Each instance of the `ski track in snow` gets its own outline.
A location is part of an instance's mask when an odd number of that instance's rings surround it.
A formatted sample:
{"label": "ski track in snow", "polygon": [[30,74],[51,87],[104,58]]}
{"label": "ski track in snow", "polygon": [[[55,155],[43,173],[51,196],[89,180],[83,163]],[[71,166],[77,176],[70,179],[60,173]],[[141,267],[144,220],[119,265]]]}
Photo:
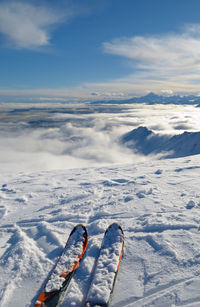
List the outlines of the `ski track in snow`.
{"label": "ski track in snow", "polygon": [[199,233],[200,217],[199,166],[200,156],[166,160],[153,160],[140,163],[109,167],[80,169],[34,173],[21,173],[17,175],[1,175],[0,198],[0,290],[0,306],[5,307],[11,306],[20,307],[33,305],[52,268],[61,252],[71,231],[76,224],[81,223],[86,225],[89,237],[88,248],[72,280],[61,306],[81,306],[87,293],[91,276],[104,232],[112,222],[118,222],[123,227],[125,238],[125,247],[124,256],[120,267],[111,305],[116,307],[147,306],[200,306],[200,238]]}

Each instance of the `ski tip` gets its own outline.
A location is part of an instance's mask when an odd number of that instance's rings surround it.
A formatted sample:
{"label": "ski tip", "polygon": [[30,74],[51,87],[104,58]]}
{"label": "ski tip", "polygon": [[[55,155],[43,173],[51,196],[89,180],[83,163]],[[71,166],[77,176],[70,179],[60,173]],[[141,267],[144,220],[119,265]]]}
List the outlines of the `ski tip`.
{"label": "ski tip", "polygon": [[86,228],[84,224],[80,223],[76,225],[75,228],[78,227]]}
{"label": "ski tip", "polygon": [[83,236],[84,239],[83,244],[83,252],[80,256],[79,258],[82,258],[83,254],[84,254],[87,247],[88,241],[88,235],[86,227],[82,224],[77,224],[73,229],[71,232],[69,237],[73,237],[72,236],[76,231]]}
{"label": "ski tip", "polygon": [[85,225],[84,225],[80,223],[81,224],[77,224],[73,229],[70,234],[70,236],[76,231],[79,229],[82,229],[87,236],[87,231]]}
{"label": "ski tip", "polygon": [[86,229],[85,225],[81,223],[77,224],[75,227],[74,225],[75,230],[77,228],[81,228],[81,227],[85,229]]}
{"label": "ski tip", "polygon": [[106,232],[110,229],[114,227],[120,229],[120,230],[124,236],[124,234],[122,228],[119,223],[115,222],[114,222],[107,228]]}

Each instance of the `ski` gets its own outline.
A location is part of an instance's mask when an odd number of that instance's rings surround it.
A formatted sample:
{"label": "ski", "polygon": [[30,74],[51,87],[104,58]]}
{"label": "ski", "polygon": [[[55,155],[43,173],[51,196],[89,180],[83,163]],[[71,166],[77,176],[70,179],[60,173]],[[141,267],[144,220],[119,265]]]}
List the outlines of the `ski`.
{"label": "ski", "polygon": [[87,247],[88,237],[86,229],[84,225],[78,223],[74,228],[70,234],[66,244],[61,255],[58,259],[47,281],[34,306],[35,307],[54,307],[59,306],[60,302],[62,299],[72,277],[79,264],[79,263],[83,256]]}
{"label": "ski", "polygon": [[124,244],[124,235],[122,229],[119,224],[113,222],[107,229],[104,236],[97,261],[95,267],[88,292],[86,298],[85,302],[84,307],[88,307],[99,306],[105,307],[109,306],[116,279],[117,274],[120,264],[123,252]]}

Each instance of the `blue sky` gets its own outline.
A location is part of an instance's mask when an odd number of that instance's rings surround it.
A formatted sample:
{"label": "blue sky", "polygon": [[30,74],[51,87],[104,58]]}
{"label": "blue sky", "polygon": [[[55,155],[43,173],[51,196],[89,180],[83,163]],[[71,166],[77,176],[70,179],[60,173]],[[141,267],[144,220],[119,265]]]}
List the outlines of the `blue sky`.
{"label": "blue sky", "polygon": [[84,0],[59,1],[53,0],[43,1],[39,0],[13,1],[0,1],[0,96],[2,101],[5,97],[27,97],[31,99],[36,97],[60,99],[75,98],[80,99],[124,97],[145,94],[151,91],[170,94],[177,93],[199,93],[200,69],[200,0],[99,0]]}

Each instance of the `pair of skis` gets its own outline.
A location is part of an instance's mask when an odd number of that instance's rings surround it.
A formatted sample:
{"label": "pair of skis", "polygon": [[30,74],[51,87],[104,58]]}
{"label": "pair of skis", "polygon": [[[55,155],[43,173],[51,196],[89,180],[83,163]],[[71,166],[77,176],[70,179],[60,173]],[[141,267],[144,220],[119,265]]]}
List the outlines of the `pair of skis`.
{"label": "pair of skis", "polygon": [[[122,229],[119,224],[114,223],[109,226],[105,232],[100,251],[95,267],[88,292],[85,300],[84,307],[102,306],[104,307],[109,306],[111,295],[113,291],[116,278],[123,252],[124,244],[124,235]],[[34,306],[35,307],[56,307],[60,304],[72,277],[80,262],[86,250],[88,242],[88,238],[87,231],[84,225],[78,224],[74,228],[70,234],[67,242],[60,257],[58,259],[47,281]]]}

